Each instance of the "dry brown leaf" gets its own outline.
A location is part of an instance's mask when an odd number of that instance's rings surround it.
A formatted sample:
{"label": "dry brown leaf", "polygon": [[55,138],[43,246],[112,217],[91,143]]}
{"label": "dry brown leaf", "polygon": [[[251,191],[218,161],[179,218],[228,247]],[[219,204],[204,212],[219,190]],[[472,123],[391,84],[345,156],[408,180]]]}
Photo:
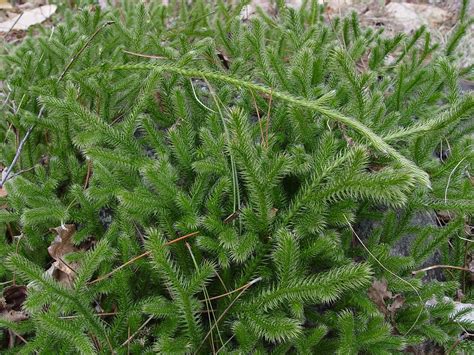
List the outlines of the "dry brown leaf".
{"label": "dry brown leaf", "polygon": [[392,297],[392,292],[388,291],[387,284],[386,280],[379,281],[375,279],[368,291],[368,296],[375,304],[380,311],[385,315],[391,314],[386,305],[385,300]]}
{"label": "dry brown leaf", "polygon": [[448,211],[438,211],[437,210],[436,215],[440,224],[443,226],[448,223],[453,219],[453,215]]}
{"label": "dry brown leaf", "polygon": [[51,229],[51,232],[55,232],[57,234],[56,237],[48,248],[48,252],[50,256],[57,260],[62,257],[66,254],[76,251],[77,249],[72,242],[72,237],[76,231],[76,228],[74,224],[66,224],[66,225],[54,228]]}
{"label": "dry brown leaf", "polygon": [[372,172],[376,172],[381,171],[384,167],[383,165],[376,163],[370,163],[368,167],[368,170]]}
{"label": "dry brown leaf", "polygon": [[18,311],[10,310],[12,311],[7,311],[0,314],[0,318],[4,319],[11,322],[17,322],[21,321],[26,320],[28,319],[28,315],[23,311]]}
{"label": "dry brown leaf", "polygon": [[0,32],[8,32],[12,30],[27,30],[30,26],[41,23],[43,22],[54,14],[57,8],[57,5],[46,5],[33,9],[24,11],[23,13],[16,16],[6,21],[0,23]]}
{"label": "dry brown leaf", "polygon": [[[0,199],[2,198],[6,198],[8,195],[7,191],[2,187],[1,189],[0,187]],[[2,209],[6,209],[8,206],[8,204],[6,203],[1,204],[0,202],[0,210]]]}
{"label": "dry brown leaf", "polygon": [[385,316],[389,316],[393,319],[398,309],[402,308],[405,302],[404,298],[401,294],[392,295],[392,292],[388,290],[387,282],[384,278],[382,281],[374,280],[371,287],[369,288],[368,295],[370,299],[374,302],[377,307]]}
{"label": "dry brown leaf", "polygon": [[66,255],[80,250],[72,243],[72,238],[76,231],[76,228],[74,224],[68,224],[63,226],[52,228],[51,231],[57,234],[54,240],[48,248],[48,252],[55,261],[46,272],[61,283],[71,286],[75,276],[77,268],[79,267],[79,262],[74,262],[68,263],[64,260]]}
{"label": "dry brown leaf", "polygon": [[275,218],[276,215],[278,211],[278,209],[273,207],[274,208],[271,208],[269,212],[269,216],[271,219]]}
{"label": "dry brown leaf", "polygon": [[221,62],[224,67],[228,70],[230,67],[230,63],[229,59],[222,51],[218,51],[217,54],[217,55]]}

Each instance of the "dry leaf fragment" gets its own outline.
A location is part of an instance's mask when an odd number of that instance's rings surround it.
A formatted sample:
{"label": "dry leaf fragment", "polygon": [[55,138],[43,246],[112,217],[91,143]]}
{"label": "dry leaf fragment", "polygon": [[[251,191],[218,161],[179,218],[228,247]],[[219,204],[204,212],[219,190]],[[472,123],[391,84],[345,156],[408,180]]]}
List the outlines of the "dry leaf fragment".
{"label": "dry leaf fragment", "polygon": [[29,319],[28,318],[28,315],[23,311],[18,311],[10,310],[12,311],[8,311],[0,313],[0,318],[4,319],[11,322],[18,322]]}
{"label": "dry leaf fragment", "polygon": [[391,314],[386,305],[385,300],[392,297],[392,292],[388,291],[387,284],[386,280],[379,281],[375,279],[368,291],[368,296],[375,304],[380,311],[385,315]]}
{"label": "dry leaf fragment", "polygon": [[392,318],[394,317],[398,309],[402,308],[405,302],[405,300],[403,296],[399,294],[398,294],[393,297],[393,301],[392,302],[387,308]]}
{"label": "dry leaf fragment", "polygon": [[437,211],[436,214],[438,221],[438,223],[442,226],[446,225],[448,223],[453,219],[453,215],[448,211]]}
{"label": "dry leaf fragment", "polygon": [[370,165],[369,163],[368,170],[372,172],[376,172],[381,171],[384,167],[383,165],[376,163],[371,163]]}
{"label": "dry leaf fragment", "polygon": [[57,8],[57,5],[45,5],[34,9],[25,11],[21,14],[14,17],[6,21],[0,23],[0,32],[8,32],[11,30],[27,30],[30,26],[41,23],[43,22],[54,14]]}
{"label": "dry leaf fragment", "polygon": [[51,244],[48,248],[48,252],[50,256],[57,260],[67,254],[76,251],[77,249],[72,242],[72,237],[76,231],[76,228],[74,224],[66,224],[66,225],[54,228],[51,229],[51,232],[55,232],[57,234],[55,238]]}
{"label": "dry leaf fragment", "polygon": [[78,262],[67,263],[64,258],[68,254],[75,252],[79,250],[72,242],[72,237],[76,231],[76,228],[74,224],[68,224],[63,226],[52,228],[51,231],[57,234],[54,240],[48,248],[48,252],[55,261],[46,272],[61,283],[70,286],[74,279],[76,271],[79,266]]}
{"label": "dry leaf fragment", "polygon": [[230,67],[230,61],[229,59],[223,52],[219,51],[218,50],[217,55],[221,62],[224,67],[228,70]]}
{"label": "dry leaf fragment", "polygon": [[[2,198],[6,198],[8,195],[7,191],[6,191],[4,186],[1,186],[0,189],[0,199]],[[7,168],[7,167],[0,166],[1,172],[0,177],[1,181],[3,181],[6,174]],[[7,204],[0,204],[0,209],[4,209],[7,208]]]}
{"label": "dry leaf fragment", "polygon": [[28,315],[22,310],[22,306],[27,296],[27,287],[23,285],[11,285],[13,286],[6,287],[3,291],[3,296],[0,300],[0,319],[4,319],[13,322],[17,322],[28,319]]}
{"label": "dry leaf fragment", "polygon": [[[1,187],[0,190],[0,200],[1,198],[5,198],[9,195],[8,194],[4,187]],[[0,204],[0,209],[4,209],[7,208],[7,204]]]}
{"label": "dry leaf fragment", "polygon": [[271,208],[269,212],[269,216],[271,219],[275,218],[276,215],[278,211],[278,209],[273,207],[274,208]]}
{"label": "dry leaf fragment", "polygon": [[[387,285],[387,281],[383,279],[382,281],[374,280],[372,285],[369,289],[368,294],[369,298],[374,302],[377,307],[385,316],[389,316],[393,319],[398,309],[402,308],[405,302],[405,300],[403,296],[399,294],[393,296],[392,292],[388,291]],[[387,304],[386,300],[391,300],[391,303]]]}

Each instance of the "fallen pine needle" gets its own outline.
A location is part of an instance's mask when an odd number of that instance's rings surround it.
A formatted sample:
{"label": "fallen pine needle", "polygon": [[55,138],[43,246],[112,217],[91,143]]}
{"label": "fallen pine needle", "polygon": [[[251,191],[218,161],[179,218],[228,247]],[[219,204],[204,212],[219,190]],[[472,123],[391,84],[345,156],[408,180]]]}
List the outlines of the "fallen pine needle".
{"label": "fallen pine needle", "polygon": [[151,316],[138,328],[139,329],[135,332],[130,336],[129,336],[125,342],[121,344],[121,348],[122,347],[126,345],[142,330],[153,318],[153,316]]}
{"label": "fallen pine needle", "polygon": [[[94,280],[87,283],[87,285],[91,285],[106,279],[122,269],[138,260],[151,254],[151,253],[152,252],[148,251],[146,252],[134,257],[110,272]],[[187,238],[197,235],[200,232],[194,232],[188,234],[172,240],[165,243],[164,246],[168,246],[175,243]]]}
{"label": "fallen pine needle", "polygon": [[474,272],[469,269],[464,267],[463,267],[448,265],[433,265],[428,267],[413,271],[411,275],[415,275],[419,273],[440,268],[454,269],[457,270],[469,272]]}
{"label": "fallen pine needle", "polygon": [[263,278],[259,277],[258,278],[253,280],[245,285],[243,289],[241,289],[241,291],[232,301],[219,317],[214,324],[207,333],[197,350],[198,351],[205,342],[213,330],[222,319],[225,315],[230,309],[233,305],[240,297],[246,290],[254,284],[262,280],[262,279]]}
{"label": "fallen pine needle", "polygon": [[145,54],[133,52],[131,51],[123,50],[123,52],[127,54],[136,56],[145,58],[156,59],[166,59],[165,57],[152,55]]}
{"label": "fallen pine needle", "polygon": [[[116,315],[119,313],[117,312],[105,312],[101,313],[97,313],[96,315],[100,317],[103,317]],[[72,316],[61,316],[57,318],[65,320],[70,319],[75,319],[80,317],[75,315],[74,315]]]}

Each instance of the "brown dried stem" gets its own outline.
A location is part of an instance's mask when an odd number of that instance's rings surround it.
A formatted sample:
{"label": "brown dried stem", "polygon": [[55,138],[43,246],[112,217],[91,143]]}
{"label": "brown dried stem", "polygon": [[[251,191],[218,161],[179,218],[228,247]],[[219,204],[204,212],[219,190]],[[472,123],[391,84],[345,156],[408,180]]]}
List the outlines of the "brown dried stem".
{"label": "brown dried stem", "polygon": [[264,146],[265,142],[265,139],[263,127],[261,118],[254,94],[252,90],[250,90],[251,95],[252,95],[254,106],[258,119],[260,129],[261,137],[261,141]]}
{"label": "brown dried stem", "polygon": [[415,275],[419,273],[440,268],[452,269],[469,272],[473,272],[470,269],[463,267],[448,265],[433,265],[428,267],[413,271],[411,275]]}
{"label": "brown dried stem", "polygon": [[[122,269],[138,260],[151,254],[150,250],[139,255],[134,257],[118,267],[110,272],[94,280],[87,283],[87,285],[91,285],[99,282],[110,277],[111,276]],[[197,235],[200,232],[193,232],[167,242],[163,245],[168,246],[175,243],[187,238]]]}
{"label": "brown dried stem", "polygon": [[269,101],[267,114],[266,129],[266,148],[268,148],[269,141],[269,130],[270,114],[272,105],[273,91],[271,91]]}
{"label": "brown dried stem", "polygon": [[100,27],[96,29],[96,30],[79,50],[71,59],[59,77],[57,81],[58,82],[60,82],[74,63],[82,53],[89,45],[96,36],[101,31],[106,27],[110,25],[116,23],[113,21],[107,21]]}
{"label": "brown dried stem", "polygon": [[130,341],[146,326],[153,318],[153,316],[151,316],[138,328],[139,329],[135,332],[130,336],[129,336],[125,342],[121,344],[121,348],[122,347],[126,345],[129,344]]}

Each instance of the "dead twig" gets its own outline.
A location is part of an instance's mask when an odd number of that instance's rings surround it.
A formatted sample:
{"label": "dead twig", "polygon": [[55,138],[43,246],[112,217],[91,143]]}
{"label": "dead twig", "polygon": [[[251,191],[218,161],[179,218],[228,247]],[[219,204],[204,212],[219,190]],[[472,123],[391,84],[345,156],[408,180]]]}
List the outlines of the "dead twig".
{"label": "dead twig", "polygon": [[[11,164],[8,167],[0,183],[0,187],[1,189],[7,180],[13,168],[17,162],[19,158],[24,145],[26,142],[31,133],[34,128],[34,124],[28,128],[28,129],[23,138],[20,142],[15,154]],[[43,112],[43,108],[39,111],[38,117],[41,116],[42,112]]]}
{"label": "dead twig", "polygon": [[86,189],[88,187],[91,174],[92,170],[92,161],[90,160],[88,160],[87,167],[87,172],[83,188]]}
{"label": "dead twig", "polygon": [[473,336],[470,334],[464,334],[455,341],[451,347],[447,350],[446,354],[451,354],[456,347],[465,339]]}
{"label": "dead twig", "polygon": [[63,258],[59,257],[58,256],[59,261],[75,274],[77,274],[77,273]]}
{"label": "dead twig", "polygon": [[237,218],[238,218],[240,214],[240,210],[237,210],[225,218],[223,221],[224,224],[228,224],[233,221]]}
{"label": "dead twig", "polygon": [[225,350],[225,346],[235,337],[235,334],[231,336],[221,347],[221,348],[218,349],[216,353],[216,355],[220,353],[224,348]]}
{"label": "dead twig", "polygon": [[19,21],[23,15],[25,13],[23,12],[22,12],[15,21],[4,36],[6,38],[11,31],[12,31],[15,26]]}
{"label": "dead twig", "polygon": [[29,168],[25,169],[24,169],[12,175],[10,179],[11,179],[22,174],[30,171],[35,169],[38,165],[36,165]]}
{"label": "dead twig", "polygon": [[[14,338],[12,337],[18,337],[23,343],[27,344],[28,342],[20,335],[16,332],[10,329],[9,330],[10,336],[11,336],[10,340],[12,343],[14,347]],[[12,341],[13,338],[13,343]]]}
{"label": "dead twig", "polygon": [[347,143],[349,147],[350,147],[354,146],[354,142],[352,138],[348,136],[346,128],[346,126],[340,123],[339,122],[339,127],[344,139]]}
{"label": "dead twig", "polygon": [[[20,157],[23,146],[30,135],[35,126],[34,124],[29,127],[24,137],[20,143],[16,151],[14,158],[12,162],[9,166],[7,170],[0,183],[0,188],[2,188],[4,184],[8,179],[8,177],[12,170],[14,166],[17,162]],[[19,105],[17,109],[15,110],[15,114],[18,113],[25,97],[25,95],[23,95]],[[44,56],[44,52],[39,59],[38,64],[35,68],[35,73]],[[37,118],[40,118],[44,110],[44,106],[42,106],[38,114]],[[49,39],[50,41],[54,32],[54,26]]]}
{"label": "dead twig", "polygon": [[60,82],[64,77],[73,64],[92,41],[98,34],[101,31],[106,27],[110,25],[115,23],[115,21],[107,21],[92,34],[86,42],[79,50],[71,59],[59,77],[57,81],[58,82]]}

